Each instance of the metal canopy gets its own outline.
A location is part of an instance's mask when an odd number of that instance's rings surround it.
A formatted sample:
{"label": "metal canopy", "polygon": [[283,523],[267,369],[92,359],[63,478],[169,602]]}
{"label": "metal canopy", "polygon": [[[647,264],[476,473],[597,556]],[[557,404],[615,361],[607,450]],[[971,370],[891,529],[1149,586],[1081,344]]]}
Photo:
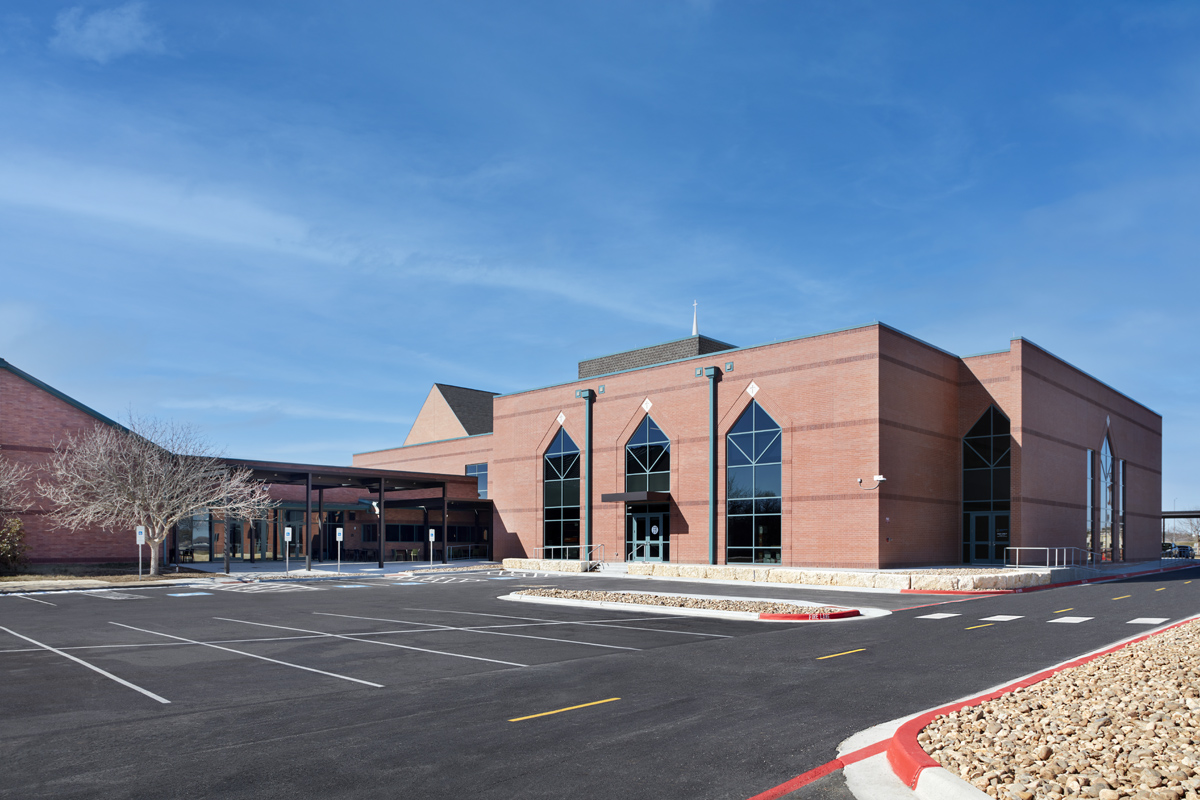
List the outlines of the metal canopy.
{"label": "metal canopy", "polygon": [[631,492],[604,494],[601,495],[601,501],[607,503],[616,503],[620,502],[629,503],[655,503],[670,502],[672,498],[670,492],[659,492],[646,491],[642,492]]}
{"label": "metal canopy", "polygon": [[229,466],[249,468],[254,478],[270,484],[305,485],[310,476],[313,490],[344,488],[378,491],[382,479],[385,492],[406,490],[435,489],[444,490],[449,483],[477,486],[477,476],[470,476],[412,472],[371,468],[299,464],[239,459],[223,459]]}

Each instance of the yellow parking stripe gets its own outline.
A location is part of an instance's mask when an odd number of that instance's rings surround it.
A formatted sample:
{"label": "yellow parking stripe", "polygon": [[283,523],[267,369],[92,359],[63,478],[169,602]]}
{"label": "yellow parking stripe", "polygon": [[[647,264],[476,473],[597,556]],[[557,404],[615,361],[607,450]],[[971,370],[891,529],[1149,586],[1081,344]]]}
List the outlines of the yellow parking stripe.
{"label": "yellow parking stripe", "polygon": [[966,630],[971,630],[980,628],[987,627],[994,625],[994,623],[987,623],[980,625],[972,626],[965,629]]}
{"label": "yellow parking stripe", "polygon": [[816,660],[822,660],[845,655],[865,651],[865,648],[860,648],[855,650],[847,651],[840,653],[828,655],[816,658]]}
{"label": "yellow parking stripe", "polygon": [[1162,588],[1158,588],[1154,591],[1164,591],[1166,587],[1160,587]]}
{"label": "yellow parking stripe", "polygon": [[1067,609],[1062,609],[1054,612],[1052,612],[1056,614],[1059,613],[1063,613],[1065,612],[1075,610],[1072,608],[1065,608]]}
{"label": "yellow parking stripe", "polygon": [[1116,600],[1125,599],[1131,597],[1131,595],[1123,595],[1125,596],[1115,597],[1111,599]]}
{"label": "yellow parking stripe", "polygon": [[599,701],[596,701],[536,714],[510,719],[509,722],[517,722],[560,713],[605,703],[616,701],[622,698],[615,697]]}

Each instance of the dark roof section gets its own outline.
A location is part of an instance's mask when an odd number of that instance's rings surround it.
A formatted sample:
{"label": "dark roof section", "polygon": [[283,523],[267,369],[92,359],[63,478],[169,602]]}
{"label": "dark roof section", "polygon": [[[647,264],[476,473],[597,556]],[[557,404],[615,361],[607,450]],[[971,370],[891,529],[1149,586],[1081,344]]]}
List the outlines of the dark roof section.
{"label": "dark roof section", "polygon": [[302,464],[231,458],[222,458],[222,462],[234,467],[243,467],[251,470],[255,479],[270,483],[293,485],[303,485],[310,474],[313,489],[355,488],[376,491],[381,479],[386,491],[444,488],[445,484],[462,484],[474,487],[478,485],[476,476],[455,475],[404,471],[373,468]]}
{"label": "dark roof section", "polygon": [[0,368],[8,371],[73,407],[87,414],[102,423],[126,430],[125,426],[103,415],[91,408],[68,396],[29,374],[17,368],[0,357]]}
{"label": "dark roof section", "polygon": [[497,393],[437,383],[436,387],[469,436],[493,432],[493,399]]}
{"label": "dark roof section", "polygon": [[733,349],[737,346],[699,335],[660,344],[582,361],[578,365],[578,378],[583,379],[605,374],[640,368],[722,351]]}

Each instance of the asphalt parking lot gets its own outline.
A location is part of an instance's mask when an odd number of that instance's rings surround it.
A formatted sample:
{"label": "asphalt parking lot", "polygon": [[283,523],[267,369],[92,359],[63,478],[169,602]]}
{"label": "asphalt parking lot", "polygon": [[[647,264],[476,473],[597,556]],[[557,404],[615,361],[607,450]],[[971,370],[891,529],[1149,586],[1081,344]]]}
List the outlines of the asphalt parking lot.
{"label": "asphalt parking lot", "polygon": [[[448,574],[439,577],[229,585],[225,588],[150,588],[0,597],[0,656],[5,796],[22,797],[641,797],[746,798],[830,759],[839,740],[861,728],[970,693],[1200,610],[1200,584],[1190,570],[1168,576],[988,598],[812,592],[761,586],[733,587],[586,577]],[[681,617],[504,602],[497,597],[524,586],[718,593],[742,597],[778,597],[889,608],[891,616],[832,623],[789,624]]]}

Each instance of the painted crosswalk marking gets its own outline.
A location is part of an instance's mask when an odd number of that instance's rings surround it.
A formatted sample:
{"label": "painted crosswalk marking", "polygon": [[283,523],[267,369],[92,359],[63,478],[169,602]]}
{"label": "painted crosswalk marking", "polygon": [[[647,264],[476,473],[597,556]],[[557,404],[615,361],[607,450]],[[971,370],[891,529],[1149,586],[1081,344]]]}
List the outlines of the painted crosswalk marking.
{"label": "painted crosswalk marking", "polygon": [[1127,624],[1135,624],[1156,625],[1164,623],[1169,620],[1166,618],[1160,618],[1143,617],[1130,620]]}
{"label": "painted crosswalk marking", "polygon": [[951,613],[934,613],[917,617],[917,619],[930,619],[939,620],[959,616],[961,614]]}
{"label": "painted crosswalk marking", "polygon": [[981,618],[981,621],[988,622],[1004,622],[1011,621],[1023,618],[1023,616],[1017,615],[996,615],[985,618]]}
{"label": "painted crosswalk marking", "polygon": [[286,592],[319,591],[318,587],[303,584],[289,583],[264,582],[260,583],[236,584],[217,585],[212,588],[223,591],[246,593],[279,593]]}
{"label": "painted crosswalk marking", "polygon": [[199,592],[171,593],[167,596],[176,597],[207,596],[212,594],[209,592],[197,591]]}
{"label": "painted crosswalk marking", "polygon": [[1049,620],[1050,623],[1058,623],[1075,624],[1085,622],[1095,618],[1091,617],[1063,616],[1065,617],[1059,617]]}

